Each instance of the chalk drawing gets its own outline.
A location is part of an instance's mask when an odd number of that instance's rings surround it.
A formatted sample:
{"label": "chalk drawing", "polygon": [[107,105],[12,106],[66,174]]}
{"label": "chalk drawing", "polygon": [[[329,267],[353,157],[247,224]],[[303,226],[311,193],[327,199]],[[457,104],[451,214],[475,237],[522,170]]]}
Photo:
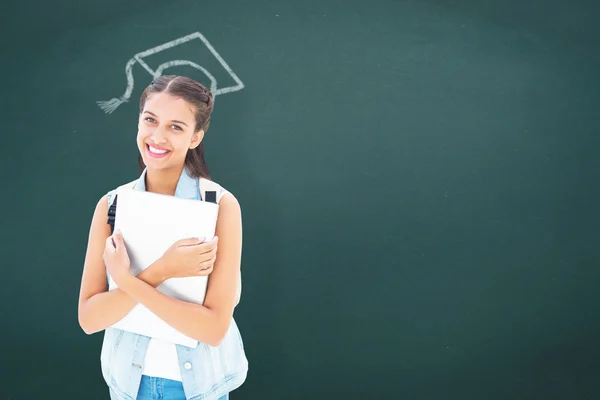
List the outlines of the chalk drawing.
{"label": "chalk drawing", "polygon": [[[198,31],[193,33],[168,42],[136,54],[126,63],[125,70],[127,81],[127,86],[125,92],[121,97],[112,99],[107,101],[97,101],[98,106],[106,113],[109,114],[116,110],[123,102],[128,102],[132,93],[134,86],[134,81],[132,71],[133,66],[137,63],[145,69],[155,79],[161,75],[165,69],[176,66],[190,66],[203,72],[210,81],[210,89],[213,94],[213,102],[217,95],[238,91],[244,88],[243,83],[205,37]],[[155,70],[149,67],[143,58],[171,48],[194,39],[200,39],[229,74],[236,83],[236,85],[222,88],[218,88],[218,83],[214,76],[202,66],[187,60],[173,60],[162,64]]]}

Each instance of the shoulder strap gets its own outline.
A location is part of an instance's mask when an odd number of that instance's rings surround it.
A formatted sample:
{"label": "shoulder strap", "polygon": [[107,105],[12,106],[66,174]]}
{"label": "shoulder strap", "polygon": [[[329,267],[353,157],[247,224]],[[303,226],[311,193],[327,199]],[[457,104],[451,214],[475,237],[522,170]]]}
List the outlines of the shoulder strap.
{"label": "shoulder strap", "polygon": [[224,192],[224,190],[220,185],[213,181],[205,178],[199,178],[199,184],[201,196],[203,201],[210,202],[218,204]]}
{"label": "shoulder strap", "polygon": [[120,186],[114,190],[108,193],[107,197],[109,206],[108,211],[108,218],[107,222],[110,226],[111,234],[115,231],[114,230],[116,215],[117,200],[118,194],[121,189],[126,188],[132,189],[138,181],[136,180],[128,183]]}

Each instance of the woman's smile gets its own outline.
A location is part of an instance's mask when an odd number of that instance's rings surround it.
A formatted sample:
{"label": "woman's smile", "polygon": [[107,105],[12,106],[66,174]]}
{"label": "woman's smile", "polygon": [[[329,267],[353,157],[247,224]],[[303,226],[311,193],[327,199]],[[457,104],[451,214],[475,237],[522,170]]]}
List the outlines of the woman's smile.
{"label": "woman's smile", "polygon": [[162,158],[166,156],[169,152],[169,150],[158,147],[157,146],[146,143],[146,152],[150,157],[155,158]]}

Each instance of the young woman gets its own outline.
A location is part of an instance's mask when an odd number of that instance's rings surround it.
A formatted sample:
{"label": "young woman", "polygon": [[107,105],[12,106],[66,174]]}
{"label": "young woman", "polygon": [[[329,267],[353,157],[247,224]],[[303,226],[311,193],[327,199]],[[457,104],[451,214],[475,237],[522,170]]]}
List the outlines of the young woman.
{"label": "young woman", "polygon": [[[232,194],[218,185],[219,212],[214,239],[206,242],[195,238],[183,239],[175,243],[153,264],[134,277],[130,271],[130,263],[123,240],[118,232],[111,233],[107,212],[116,192],[111,190],[99,200],[92,219],[82,277],[79,302],[79,323],[87,335],[105,330],[101,353],[101,369],[112,400],[183,399],[221,400],[245,381],[248,365],[239,331],[233,317],[241,285],[240,270],[242,241],[241,206]],[[199,178],[210,179],[203,155],[203,137],[209,126],[214,97],[208,89],[194,80],[180,76],[162,76],[153,81],[141,95],[137,139],[141,175],[133,183],[133,189],[200,200]],[[195,349],[112,328],[121,319],[139,302],[175,329],[199,342]],[[166,279],[188,276],[209,276],[204,305],[180,301],[156,289]],[[108,291],[108,275],[117,283],[118,289]],[[161,218],[160,209],[148,218]]]}

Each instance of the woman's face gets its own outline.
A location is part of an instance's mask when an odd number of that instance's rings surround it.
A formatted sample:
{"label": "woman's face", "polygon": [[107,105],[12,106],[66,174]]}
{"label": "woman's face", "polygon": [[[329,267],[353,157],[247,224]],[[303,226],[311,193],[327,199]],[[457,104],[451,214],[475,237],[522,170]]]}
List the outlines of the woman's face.
{"label": "woman's face", "polygon": [[182,98],[175,97],[167,93],[154,93],[147,98],[138,123],[137,145],[147,169],[168,169],[182,166],[188,150],[197,147],[203,138],[204,131],[194,133],[195,125],[195,119],[192,105]]}

